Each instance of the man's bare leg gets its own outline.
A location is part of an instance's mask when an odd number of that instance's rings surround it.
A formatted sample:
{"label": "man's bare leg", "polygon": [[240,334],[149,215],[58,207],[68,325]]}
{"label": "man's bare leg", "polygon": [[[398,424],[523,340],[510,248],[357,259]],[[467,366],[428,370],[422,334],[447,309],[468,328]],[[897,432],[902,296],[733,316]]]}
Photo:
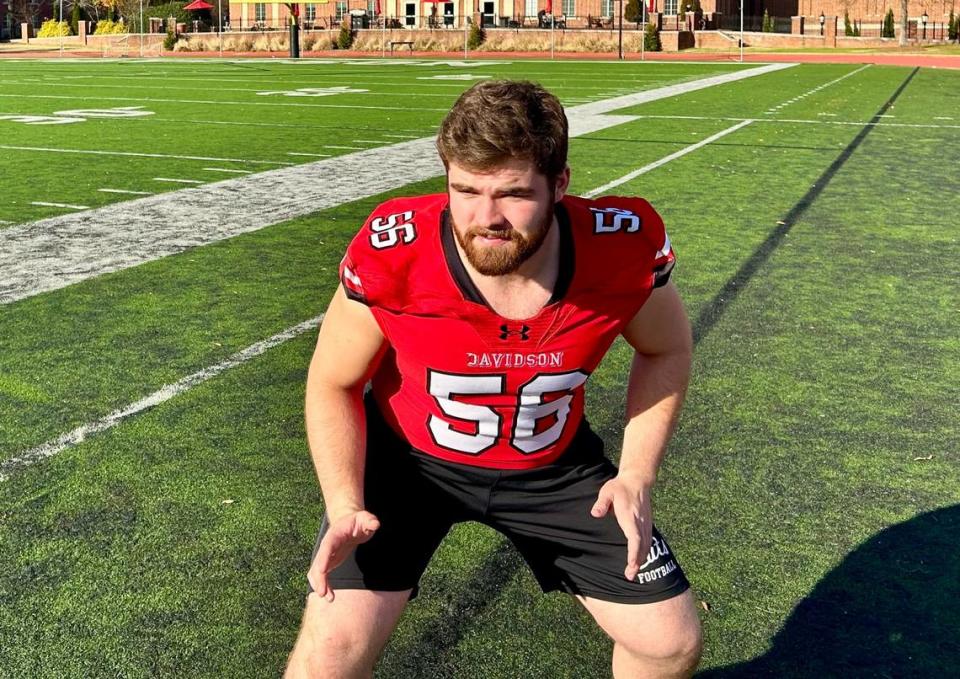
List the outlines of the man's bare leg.
{"label": "man's bare leg", "polygon": [[577,597],[601,627],[614,641],[612,664],[614,679],[664,678],[684,678],[692,675],[699,661],[702,648],[702,632],[691,589],[682,594],[664,601],[648,604],[615,603],[582,596]]}
{"label": "man's bare leg", "polygon": [[288,660],[285,679],[357,679],[371,677],[374,666],[394,629],[411,594],[411,590],[395,592],[337,589],[333,603],[311,593],[308,597],[300,633]]}

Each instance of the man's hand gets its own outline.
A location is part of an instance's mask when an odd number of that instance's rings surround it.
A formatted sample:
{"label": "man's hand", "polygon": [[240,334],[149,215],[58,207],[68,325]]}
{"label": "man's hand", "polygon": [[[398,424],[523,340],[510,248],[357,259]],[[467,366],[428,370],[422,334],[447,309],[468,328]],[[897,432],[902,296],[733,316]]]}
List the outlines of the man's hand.
{"label": "man's hand", "polygon": [[650,498],[651,483],[638,479],[619,475],[604,484],[599,492],[597,501],[590,511],[595,518],[604,518],[612,505],[617,520],[627,540],[627,559],[624,574],[626,579],[631,581],[636,578],[651,547],[652,533],[652,512]]}
{"label": "man's hand", "polygon": [[329,585],[327,577],[329,573],[343,562],[357,546],[370,540],[380,525],[379,520],[372,513],[361,510],[341,516],[331,521],[308,573],[308,580],[316,593],[331,602],[334,600],[334,591]]}

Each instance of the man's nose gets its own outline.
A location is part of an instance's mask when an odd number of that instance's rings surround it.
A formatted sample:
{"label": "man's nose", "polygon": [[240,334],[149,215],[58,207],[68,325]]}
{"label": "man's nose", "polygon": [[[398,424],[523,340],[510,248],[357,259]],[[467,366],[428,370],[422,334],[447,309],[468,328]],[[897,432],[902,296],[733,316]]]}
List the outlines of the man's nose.
{"label": "man's nose", "polygon": [[489,197],[481,196],[477,202],[476,209],[474,216],[474,221],[477,226],[492,228],[502,228],[506,223],[503,213],[497,200]]}

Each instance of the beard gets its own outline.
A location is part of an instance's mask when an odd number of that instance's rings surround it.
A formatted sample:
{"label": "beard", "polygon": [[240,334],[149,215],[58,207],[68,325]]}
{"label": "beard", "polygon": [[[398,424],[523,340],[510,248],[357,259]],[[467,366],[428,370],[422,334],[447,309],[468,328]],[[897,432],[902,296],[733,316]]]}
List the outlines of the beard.
{"label": "beard", "polygon": [[[469,227],[463,234],[453,223],[453,230],[457,240],[472,267],[480,274],[488,276],[495,276],[513,273],[526,261],[540,249],[548,234],[554,219],[554,202],[552,198],[536,229],[530,236],[524,236],[511,227],[496,229],[481,227]],[[498,238],[510,242],[491,246],[478,245],[476,237]]]}

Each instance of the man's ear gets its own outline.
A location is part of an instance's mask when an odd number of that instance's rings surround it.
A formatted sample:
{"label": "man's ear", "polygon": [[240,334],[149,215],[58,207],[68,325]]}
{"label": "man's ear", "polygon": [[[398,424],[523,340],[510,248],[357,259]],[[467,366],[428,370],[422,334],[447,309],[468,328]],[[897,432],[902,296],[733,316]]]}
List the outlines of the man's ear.
{"label": "man's ear", "polygon": [[555,200],[560,201],[565,195],[569,187],[571,172],[568,164],[561,173],[557,177],[555,181]]}

